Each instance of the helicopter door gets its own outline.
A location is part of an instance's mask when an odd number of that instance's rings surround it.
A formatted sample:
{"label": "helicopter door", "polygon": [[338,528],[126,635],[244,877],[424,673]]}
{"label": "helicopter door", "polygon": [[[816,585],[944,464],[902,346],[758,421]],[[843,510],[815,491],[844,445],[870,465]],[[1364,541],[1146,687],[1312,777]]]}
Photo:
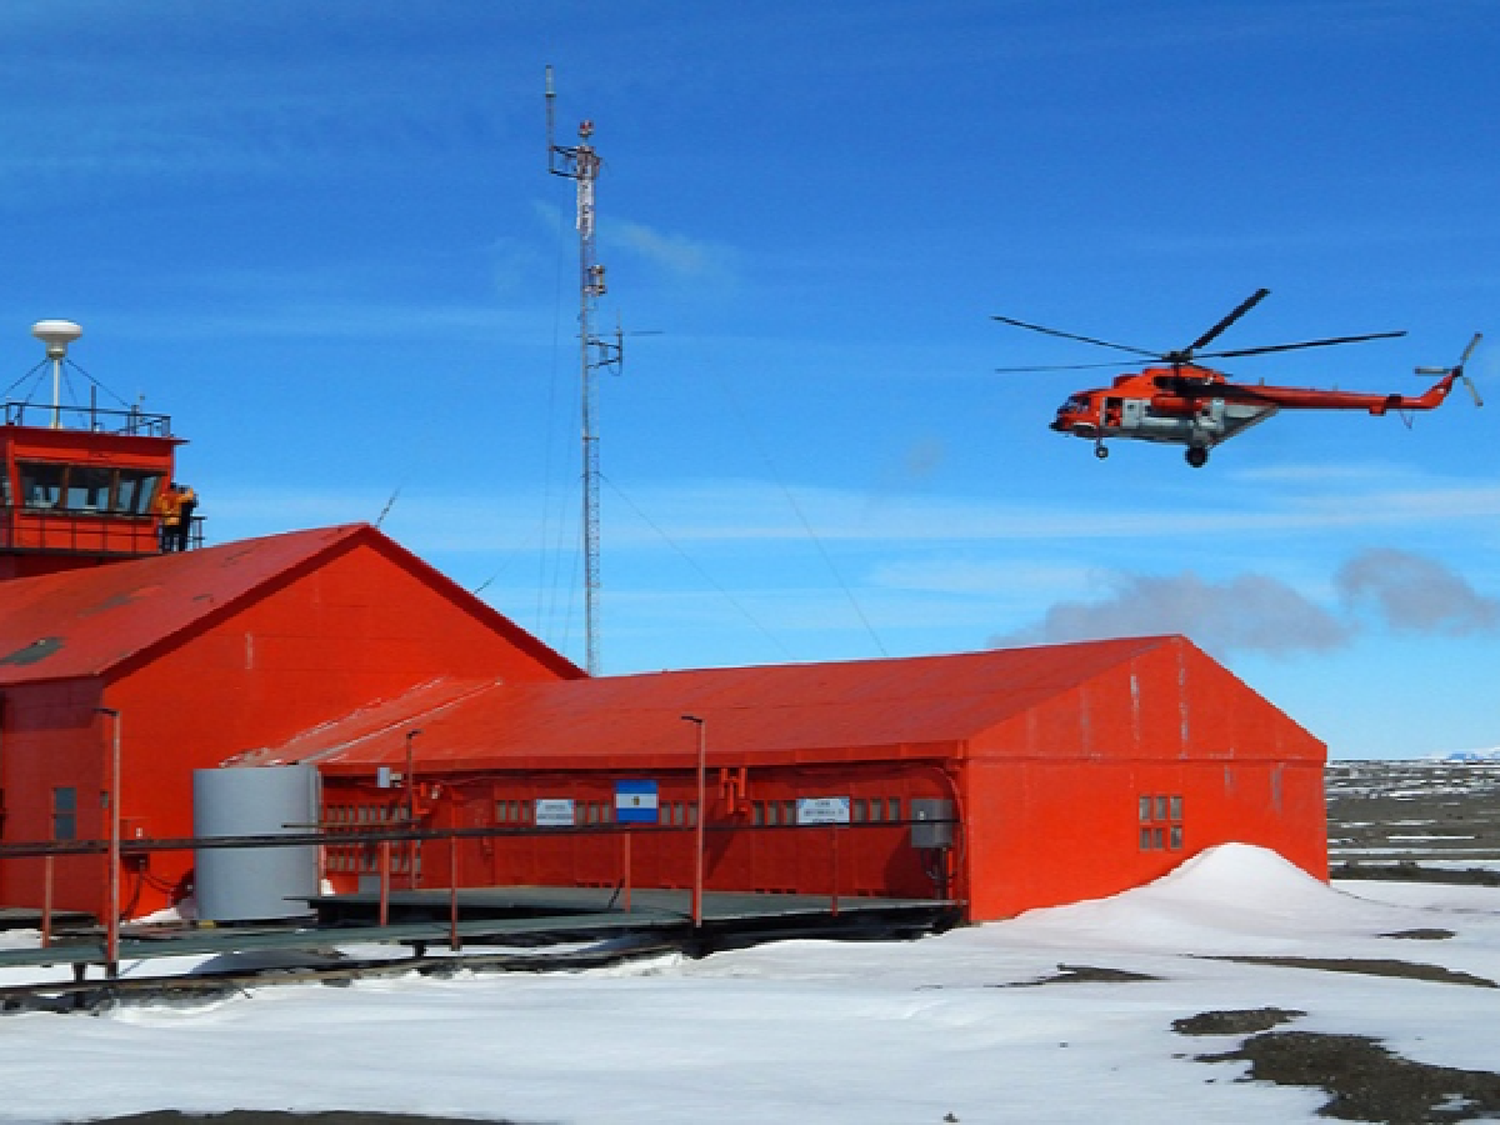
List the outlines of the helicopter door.
{"label": "helicopter door", "polygon": [[1140,398],[1131,398],[1122,400],[1110,400],[1121,404],[1120,419],[1119,424],[1121,429],[1128,430],[1138,430],[1142,428],[1146,415],[1147,401]]}
{"label": "helicopter door", "polygon": [[1215,398],[1202,403],[1199,409],[1195,428],[1216,438],[1222,438],[1225,433],[1225,401],[1221,398]]}
{"label": "helicopter door", "polygon": [[1105,397],[1102,421],[1102,425],[1105,430],[1117,430],[1121,428],[1123,423],[1122,399],[1118,397]]}

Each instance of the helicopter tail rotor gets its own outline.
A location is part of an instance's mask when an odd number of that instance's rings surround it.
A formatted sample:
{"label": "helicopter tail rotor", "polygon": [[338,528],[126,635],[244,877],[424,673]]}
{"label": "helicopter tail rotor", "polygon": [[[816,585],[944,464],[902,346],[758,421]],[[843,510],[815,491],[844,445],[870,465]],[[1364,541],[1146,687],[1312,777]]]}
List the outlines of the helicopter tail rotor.
{"label": "helicopter tail rotor", "polygon": [[1451,375],[1462,381],[1473,399],[1477,407],[1482,407],[1483,401],[1473,381],[1464,370],[1466,365],[1483,338],[1481,333],[1476,333],[1462,354],[1458,363],[1452,367],[1417,367],[1415,371],[1417,375],[1446,377]]}

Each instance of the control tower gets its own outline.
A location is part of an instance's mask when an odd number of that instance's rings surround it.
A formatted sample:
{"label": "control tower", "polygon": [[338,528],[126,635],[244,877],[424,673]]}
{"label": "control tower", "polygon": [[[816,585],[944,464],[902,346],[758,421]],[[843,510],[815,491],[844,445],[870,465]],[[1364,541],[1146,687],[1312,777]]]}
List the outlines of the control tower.
{"label": "control tower", "polygon": [[[159,554],[159,518],[155,513],[156,502],[173,478],[175,450],[183,441],[171,435],[170,417],[134,409],[100,409],[95,403],[97,389],[92,380],[89,405],[63,405],[62,390],[68,347],[82,335],[81,326],[67,320],[43,320],[31,331],[45,346],[53,383],[50,402],[6,401],[0,432],[0,579],[25,577]],[[194,526],[189,545],[201,544],[201,533]]]}

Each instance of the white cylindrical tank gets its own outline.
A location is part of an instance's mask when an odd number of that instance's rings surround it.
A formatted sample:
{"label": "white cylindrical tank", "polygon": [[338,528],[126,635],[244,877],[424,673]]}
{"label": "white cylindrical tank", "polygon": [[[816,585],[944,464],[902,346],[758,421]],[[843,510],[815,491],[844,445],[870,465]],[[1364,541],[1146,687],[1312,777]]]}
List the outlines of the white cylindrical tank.
{"label": "white cylindrical tank", "polygon": [[[198,848],[195,852],[195,892],[199,918],[217,921],[271,920],[304,916],[312,912],[307,900],[319,893],[319,857],[317,845]],[[194,835],[199,838],[291,835],[312,832],[319,816],[319,778],[315,767],[291,766],[202,769],[194,771]]]}

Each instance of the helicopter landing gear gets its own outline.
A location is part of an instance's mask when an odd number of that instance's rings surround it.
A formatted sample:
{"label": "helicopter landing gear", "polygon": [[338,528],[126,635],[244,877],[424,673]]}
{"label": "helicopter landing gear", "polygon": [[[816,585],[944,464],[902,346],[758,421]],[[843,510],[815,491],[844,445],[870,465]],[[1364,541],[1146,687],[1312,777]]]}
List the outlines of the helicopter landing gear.
{"label": "helicopter landing gear", "polygon": [[1195,468],[1200,468],[1204,466],[1208,459],[1208,449],[1194,446],[1187,449],[1185,453],[1185,459],[1189,465]]}
{"label": "helicopter landing gear", "polygon": [[1103,460],[1109,456],[1109,449],[1101,442],[1096,444],[1094,451],[1096,458]]}

